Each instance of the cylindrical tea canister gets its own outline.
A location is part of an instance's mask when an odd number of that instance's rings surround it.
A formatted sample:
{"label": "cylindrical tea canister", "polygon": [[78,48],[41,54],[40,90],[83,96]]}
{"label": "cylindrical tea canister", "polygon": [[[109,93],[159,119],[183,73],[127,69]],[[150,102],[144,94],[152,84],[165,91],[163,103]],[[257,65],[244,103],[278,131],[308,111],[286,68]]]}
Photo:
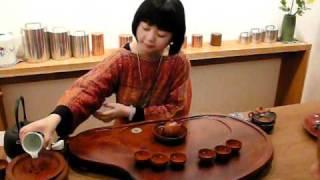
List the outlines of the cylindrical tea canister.
{"label": "cylindrical tea canister", "polygon": [[255,44],[257,44],[261,42],[262,34],[262,33],[259,28],[252,28],[250,32],[251,32],[252,39],[251,42]]}
{"label": "cylindrical tea canister", "polygon": [[242,44],[249,44],[251,41],[251,34],[248,32],[241,32],[239,38],[239,43]]}
{"label": "cylindrical tea canister", "polygon": [[187,48],[187,36],[184,37],[183,48]]}
{"label": "cylindrical tea canister", "polygon": [[48,38],[46,30],[45,26],[44,28],[40,23],[27,23],[23,29],[22,28],[22,33],[25,52],[25,57],[28,62],[41,62],[49,59],[50,57]]}
{"label": "cylindrical tea canister", "polygon": [[90,55],[89,42],[89,38],[88,34],[84,31],[76,31],[71,34],[71,42],[72,56],[78,58],[84,57],[88,57]]}
{"label": "cylindrical tea canister", "polygon": [[215,46],[221,46],[222,38],[222,34],[220,33],[213,33],[212,32],[211,37],[210,45]]}
{"label": "cylindrical tea canister", "polygon": [[132,42],[133,38],[132,39],[132,35],[128,34],[120,34],[119,37],[119,47],[123,47],[126,43],[128,43]]}
{"label": "cylindrical tea canister", "polygon": [[55,27],[52,29],[53,30],[48,32],[49,36],[49,42],[51,55],[52,59],[59,60],[61,60],[66,59],[71,57],[71,48],[69,32],[63,28],[59,27]]}
{"label": "cylindrical tea canister", "polygon": [[192,37],[192,47],[197,48],[201,48],[202,46],[203,40],[203,36],[200,34],[193,34]]}
{"label": "cylindrical tea canister", "polygon": [[268,43],[276,42],[278,38],[278,29],[275,29],[277,28],[273,25],[267,25],[265,29],[265,42],[270,42]]}
{"label": "cylindrical tea canister", "polygon": [[261,29],[261,42],[264,42],[265,40],[265,29]]}
{"label": "cylindrical tea canister", "polygon": [[104,37],[103,33],[97,32],[96,33],[92,33],[91,35],[92,45],[92,55],[95,56],[100,56],[104,55]]}

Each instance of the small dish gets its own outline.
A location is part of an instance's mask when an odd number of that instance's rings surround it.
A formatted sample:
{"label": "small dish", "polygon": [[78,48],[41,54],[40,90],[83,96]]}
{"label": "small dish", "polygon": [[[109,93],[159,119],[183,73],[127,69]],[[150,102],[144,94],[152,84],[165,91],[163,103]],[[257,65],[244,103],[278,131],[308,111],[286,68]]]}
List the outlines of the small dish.
{"label": "small dish", "polygon": [[214,150],[206,148],[202,148],[204,149],[200,149],[198,152],[198,156],[201,163],[212,163],[213,161],[216,157],[216,152]]}
{"label": "small dish", "polygon": [[305,117],[303,125],[304,129],[311,135],[314,137],[318,137],[320,133],[320,131],[319,131],[317,126],[319,126],[320,124],[320,113],[314,113],[310,114],[306,117]]}
{"label": "small dish", "polygon": [[225,162],[228,161],[231,155],[231,148],[224,145],[217,145],[215,148],[216,156],[216,160],[221,162]]}
{"label": "small dish", "polygon": [[234,139],[228,139],[226,142],[226,146],[230,148],[231,148],[232,154],[238,154],[242,146],[242,145],[241,141]]}
{"label": "small dish", "polygon": [[180,126],[179,135],[178,135],[175,137],[168,137],[163,134],[164,127],[164,123],[160,123],[156,125],[155,125],[153,129],[153,134],[156,140],[161,143],[169,145],[173,145],[180,144],[185,140],[187,133],[187,128],[183,125]]}
{"label": "small dish", "polygon": [[149,151],[145,150],[139,150],[134,153],[134,158],[137,165],[144,165],[148,164],[148,161],[149,163],[151,157],[151,153]]}
{"label": "small dish", "polygon": [[58,152],[44,150],[40,152],[40,153],[38,158],[33,159],[30,155],[26,153],[16,156],[8,165],[6,169],[6,179],[60,179],[64,179],[68,176],[63,172],[68,166],[62,154]]}
{"label": "small dish", "polygon": [[176,152],[177,153],[172,153],[170,156],[170,162],[172,166],[176,167],[180,167],[185,165],[187,158],[185,154],[184,153]]}
{"label": "small dish", "polygon": [[164,169],[168,163],[169,161],[169,157],[166,155],[162,153],[156,153],[152,155],[151,160],[151,164],[153,168],[158,170],[159,169]]}

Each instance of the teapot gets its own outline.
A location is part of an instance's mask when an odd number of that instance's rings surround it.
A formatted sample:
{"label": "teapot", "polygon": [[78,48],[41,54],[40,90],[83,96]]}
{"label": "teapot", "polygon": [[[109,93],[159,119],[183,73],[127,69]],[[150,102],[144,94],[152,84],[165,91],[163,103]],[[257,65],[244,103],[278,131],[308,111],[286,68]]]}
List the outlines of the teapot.
{"label": "teapot", "polygon": [[163,129],[162,134],[167,137],[179,137],[177,136],[181,135],[182,131],[182,125],[179,123],[175,121],[171,120],[167,122],[164,125]]}
{"label": "teapot", "polygon": [[[7,156],[11,158],[11,159],[20,154],[24,153],[24,151],[22,147],[20,142],[19,133],[21,128],[29,123],[26,116],[25,106],[24,99],[21,95],[16,101],[15,112],[15,116],[16,124],[10,129],[6,130],[6,131],[4,135],[4,149]],[[19,109],[20,103],[22,106],[24,119],[23,121],[19,121]]]}

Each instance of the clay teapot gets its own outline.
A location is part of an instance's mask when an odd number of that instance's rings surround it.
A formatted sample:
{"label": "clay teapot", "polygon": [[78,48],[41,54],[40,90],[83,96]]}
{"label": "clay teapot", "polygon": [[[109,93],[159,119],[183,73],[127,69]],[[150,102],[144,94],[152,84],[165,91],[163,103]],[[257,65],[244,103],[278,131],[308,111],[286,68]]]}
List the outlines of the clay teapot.
{"label": "clay teapot", "polygon": [[[4,135],[4,148],[6,155],[12,159],[13,158],[18,155],[23,153],[24,152],[20,143],[19,133],[21,128],[25,125],[29,123],[26,116],[24,99],[21,95],[16,101],[15,112],[15,116],[16,124],[10,129],[6,130],[5,134]],[[19,121],[19,109],[20,103],[22,106],[24,119],[23,121]]]}
{"label": "clay teapot", "polygon": [[181,135],[182,131],[181,128],[182,130],[182,124],[181,124],[175,121],[171,120],[165,123],[163,128],[162,135],[166,136],[167,137],[176,137],[180,135]]}
{"label": "clay teapot", "polygon": [[268,109],[266,109],[262,107],[257,107],[255,111],[251,112],[249,112],[248,116],[251,122],[259,127],[267,133],[270,134],[273,129],[276,119],[277,116],[275,112],[272,112]]}

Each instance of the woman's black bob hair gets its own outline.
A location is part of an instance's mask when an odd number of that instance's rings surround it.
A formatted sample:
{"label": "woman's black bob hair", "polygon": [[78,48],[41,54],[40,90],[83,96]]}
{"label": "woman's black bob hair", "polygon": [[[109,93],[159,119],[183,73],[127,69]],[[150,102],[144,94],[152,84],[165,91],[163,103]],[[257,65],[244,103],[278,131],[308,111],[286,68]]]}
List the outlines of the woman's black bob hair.
{"label": "woman's black bob hair", "polygon": [[186,31],[185,18],[184,8],[180,0],[144,0],[144,1],[137,10],[132,23],[132,32],[136,38],[137,27],[141,21],[149,23],[151,25],[156,25],[159,29],[170,32],[172,33],[172,37],[171,42],[174,43],[170,45],[169,54],[170,55],[178,54],[184,41],[185,31]]}

